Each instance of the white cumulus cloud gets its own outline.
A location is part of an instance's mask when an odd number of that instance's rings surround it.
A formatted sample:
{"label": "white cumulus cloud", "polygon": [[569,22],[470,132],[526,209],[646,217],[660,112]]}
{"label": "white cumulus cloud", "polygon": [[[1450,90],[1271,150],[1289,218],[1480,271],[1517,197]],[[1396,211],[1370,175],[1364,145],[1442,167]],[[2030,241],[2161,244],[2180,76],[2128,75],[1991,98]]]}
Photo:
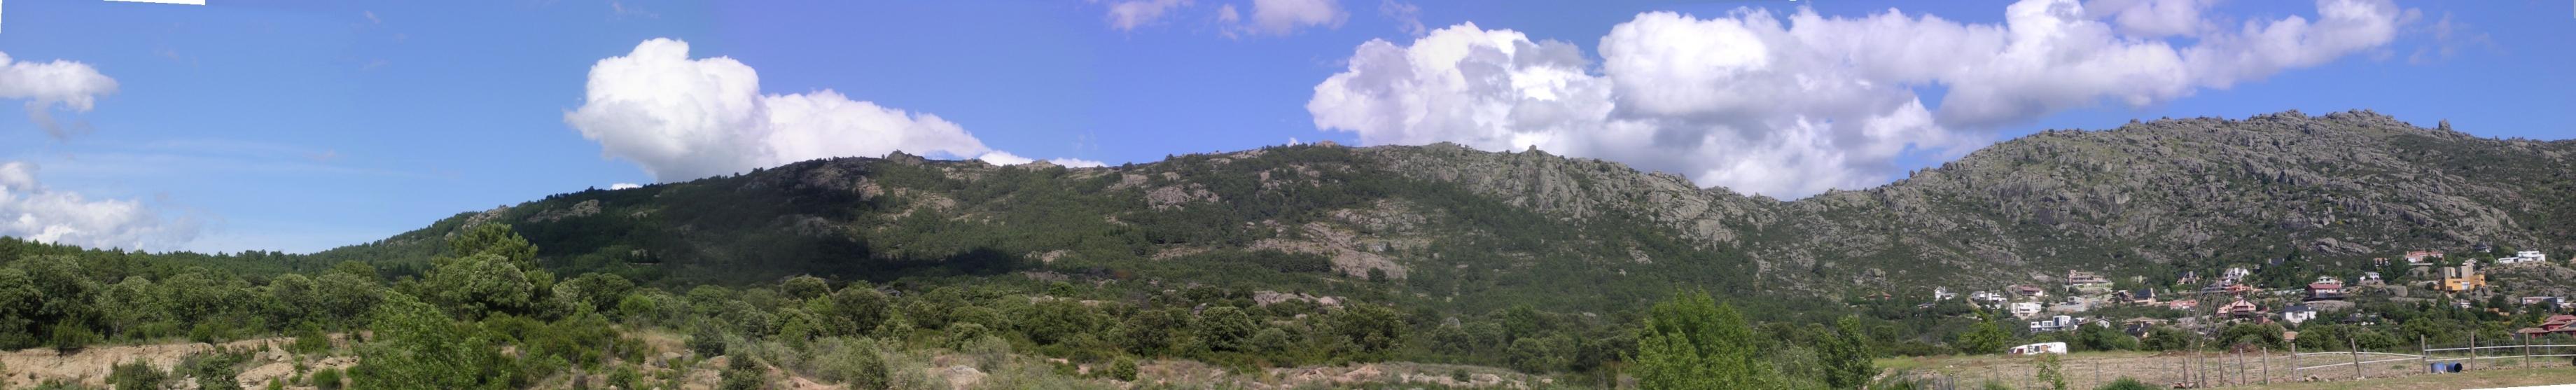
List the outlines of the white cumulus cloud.
{"label": "white cumulus cloud", "polygon": [[[2108,102],[2142,107],[2188,96],[2200,89],[2220,88],[2382,47],[2392,40],[2404,12],[2383,0],[2318,0],[2318,16],[2249,21],[2234,29],[2172,26],[2214,26],[2199,2],[2149,1],[2142,4],[2081,4],[2071,0],[2026,0],[2008,6],[2001,24],[1964,23],[1894,10],[1857,17],[1824,16],[1804,8],[1786,17],[1747,7],[1713,19],[1666,12],[1643,13],[1600,38],[1598,67],[1579,47],[1560,41],[1534,41],[1513,30],[1485,30],[1471,23],[1435,30],[1406,46],[1376,39],[1358,46],[1344,70],[1319,83],[1307,107],[1319,129],[1356,132],[1365,145],[1453,142],[1496,152],[1533,147],[1573,156],[1602,158],[1689,176],[1698,184],[1795,199],[1830,189],[1876,186],[1901,171],[1895,161],[1908,156],[1951,157],[1992,142],[1994,128],[2031,121],[2049,113]],[[1927,106],[1917,88],[1946,87],[1938,107]],[[2194,18],[2187,24],[2158,19],[2176,15]]]}
{"label": "white cumulus cloud", "polygon": [[633,183],[615,183],[609,186],[608,190],[622,190],[642,188],[642,185]]}
{"label": "white cumulus cloud", "polygon": [[0,163],[0,236],[11,236],[34,241],[99,248],[170,250],[196,237],[198,230],[195,221],[187,219],[163,219],[161,215],[138,201],[112,199],[90,200],[79,194],[45,188],[36,178],[36,165],[23,162]]}
{"label": "white cumulus cloud", "polygon": [[727,57],[690,59],[687,42],[657,38],[640,43],[630,54],[601,60],[590,71],[584,105],[565,114],[566,123],[603,147],[603,156],[633,161],[660,182],[688,180],[807,160],[836,157],[880,157],[895,151],[953,158],[973,158],[996,152],[958,125],[931,114],[908,112],[850,99],[830,89],[794,94],[762,94],[754,69]]}
{"label": "white cumulus cloud", "polygon": [[5,53],[0,53],[0,99],[26,99],[25,109],[34,122],[56,139],[62,139],[86,131],[83,125],[66,126],[56,123],[51,112],[58,108],[76,112],[86,112],[93,109],[97,97],[115,92],[118,87],[117,82],[84,63],[61,60],[47,62],[15,61]]}

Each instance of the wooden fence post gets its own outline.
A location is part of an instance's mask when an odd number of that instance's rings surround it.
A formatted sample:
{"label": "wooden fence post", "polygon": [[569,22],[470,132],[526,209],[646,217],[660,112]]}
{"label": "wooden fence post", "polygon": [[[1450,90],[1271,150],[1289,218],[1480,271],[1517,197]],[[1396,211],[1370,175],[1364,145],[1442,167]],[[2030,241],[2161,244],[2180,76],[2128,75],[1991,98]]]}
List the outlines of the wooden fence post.
{"label": "wooden fence post", "polygon": [[2348,344],[2351,348],[2351,353],[2355,374],[2355,380],[2358,381],[2364,377],[2363,369],[2358,352],[2357,342],[2348,336]]}
{"label": "wooden fence post", "polygon": [[2271,365],[2269,362],[2270,355],[2268,349],[2268,345],[2262,348],[2262,358],[2261,362],[2263,370],[2262,371],[2262,383],[2268,385],[2272,376],[2270,369]]}

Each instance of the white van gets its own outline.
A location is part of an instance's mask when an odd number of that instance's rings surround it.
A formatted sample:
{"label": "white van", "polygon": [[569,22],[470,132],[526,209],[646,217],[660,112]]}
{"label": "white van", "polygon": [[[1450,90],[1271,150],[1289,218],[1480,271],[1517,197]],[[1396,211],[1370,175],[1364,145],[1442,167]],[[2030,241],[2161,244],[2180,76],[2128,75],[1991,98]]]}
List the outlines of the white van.
{"label": "white van", "polygon": [[2031,355],[2046,353],[2063,355],[2068,352],[2067,344],[2063,342],[2051,342],[2047,343],[2038,343],[2012,347],[2007,354],[2014,356]]}

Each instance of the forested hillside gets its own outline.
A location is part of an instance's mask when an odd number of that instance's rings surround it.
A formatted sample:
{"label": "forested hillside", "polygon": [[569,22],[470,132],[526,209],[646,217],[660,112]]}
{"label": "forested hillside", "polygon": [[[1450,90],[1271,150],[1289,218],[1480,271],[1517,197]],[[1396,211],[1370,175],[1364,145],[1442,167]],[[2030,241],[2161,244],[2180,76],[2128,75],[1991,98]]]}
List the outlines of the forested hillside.
{"label": "forested hillside", "polygon": [[2419,248],[2454,248],[2480,244],[2568,251],[2576,235],[2576,179],[2576,142],[2485,139],[2360,111],[2317,116],[2291,112],[2234,120],[2207,118],[2155,120],[2099,131],[2051,131],[2007,141],[1881,187],[1782,201],[1696,187],[1677,175],[1639,172],[1616,163],[1531,152],[1490,153],[1449,145],[1353,148],[1322,144],[1179,156],[1153,163],[1081,170],[1044,164],[1004,167],[972,161],[935,161],[904,155],[810,161],[736,175],[617,191],[584,191],[451,218],[381,242],[323,252],[317,259],[370,261],[404,271],[437,254],[439,238],[483,223],[509,223],[546,249],[538,258],[559,273],[603,271],[660,283],[754,283],[798,275],[928,284],[995,276],[1058,279],[1151,291],[1192,284],[1431,302],[1442,310],[1476,314],[1520,302],[1544,309],[1619,311],[1639,308],[1675,288],[1695,288],[1735,297],[1782,296],[1747,309],[1765,315],[1833,304],[1836,299],[1877,293],[1926,294],[1933,286],[2014,283],[2075,268],[2156,280],[2184,270],[2214,271],[2229,264],[2295,256],[2331,262],[2364,259]]}
{"label": "forested hillside", "polygon": [[[1314,367],[1337,367],[1458,386],[1551,383],[1603,388],[1628,378],[1671,386],[1853,387],[1873,381],[1872,355],[1992,353],[2014,342],[2068,341],[2083,349],[2180,349],[2237,342],[2285,345],[2279,325],[2237,324],[2196,333],[2157,328],[2142,338],[2092,324],[2076,332],[2015,334],[2020,324],[1963,300],[1918,299],[1935,286],[1994,286],[2082,268],[2146,287],[2186,289],[2172,275],[2252,263],[2269,285],[2380,269],[2398,286],[2410,277],[2355,261],[2416,248],[2534,248],[2563,254],[2575,239],[2576,142],[2483,139],[2358,111],[2313,117],[2293,112],[2240,119],[2157,120],[2101,131],[2053,131],[2005,142],[1885,186],[1788,201],[1695,187],[1682,177],[1536,152],[1490,153],[1450,145],[1366,147],[1292,145],[1095,169],[928,160],[908,155],[807,161],[748,173],[624,190],[590,190],[454,217],[384,240],[310,255],[145,253],[94,250],[0,238],[0,348],[51,347],[66,356],[100,345],[291,338],[292,352],[262,353],[216,348],[175,363],[121,365],[103,381],[150,384],[190,377],[204,387],[269,380],[292,386],[352,385],[363,388],[757,387],[818,381],[863,388],[927,388],[955,382],[1000,387],[1228,386],[1333,382]],[[2303,331],[2366,335],[2365,345],[2503,334],[2542,319],[2498,293],[2474,310],[2401,293],[2364,302],[2386,325],[2304,327]],[[2106,307],[2095,314],[2171,318],[2188,314],[2153,305]],[[293,376],[241,377],[255,368],[293,364]],[[2499,284],[2553,278],[2500,272]]]}

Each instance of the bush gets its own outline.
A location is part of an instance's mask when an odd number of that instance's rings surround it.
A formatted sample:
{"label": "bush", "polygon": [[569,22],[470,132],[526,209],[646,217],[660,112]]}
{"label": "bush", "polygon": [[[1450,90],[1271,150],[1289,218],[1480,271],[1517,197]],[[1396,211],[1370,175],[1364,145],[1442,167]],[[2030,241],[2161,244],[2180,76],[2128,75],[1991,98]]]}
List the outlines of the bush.
{"label": "bush", "polygon": [[335,368],[324,368],[316,371],[311,375],[310,380],[314,386],[322,390],[338,390],[343,387],[342,370]]}
{"label": "bush", "polygon": [[51,342],[58,351],[69,351],[78,350],[88,345],[101,341],[102,337],[96,332],[71,321],[66,321],[53,327]]}
{"label": "bush", "polygon": [[183,359],[173,373],[193,377],[201,390],[242,390],[236,378],[240,371],[238,367],[251,356],[247,353],[238,353],[220,350],[190,354]]}
{"label": "bush", "polygon": [[713,324],[705,324],[698,327],[687,342],[687,347],[702,358],[722,355],[726,354],[726,345],[724,339],[724,333]]}
{"label": "bush", "polygon": [[294,352],[306,354],[313,354],[327,351],[332,345],[327,335],[318,325],[307,323],[298,332],[289,349]]}
{"label": "bush", "polygon": [[2151,390],[2157,388],[2132,378],[2122,377],[2110,383],[2097,388],[2097,390]]}
{"label": "bush", "polygon": [[722,379],[720,388],[726,390],[748,390],[765,389],[768,385],[765,370],[761,370],[755,362],[747,356],[734,356],[728,358],[729,362],[724,370],[720,372]]}
{"label": "bush", "polygon": [[116,390],[152,390],[161,388],[169,378],[169,374],[145,361],[139,358],[130,363],[118,364],[113,367],[107,379],[112,388]]}
{"label": "bush", "polygon": [[837,339],[826,343],[826,348],[818,348],[817,352],[823,354],[816,365],[825,380],[842,382],[854,389],[878,389],[887,387],[889,376],[887,365],[874,343],[865,339]]}
{"label": "bush", "polygon": [[1137,362],[1131,358],[1122,357],[1115,360],[1107,371],[1110,377],[1123,381],[1136,381],[1139,369]]}

